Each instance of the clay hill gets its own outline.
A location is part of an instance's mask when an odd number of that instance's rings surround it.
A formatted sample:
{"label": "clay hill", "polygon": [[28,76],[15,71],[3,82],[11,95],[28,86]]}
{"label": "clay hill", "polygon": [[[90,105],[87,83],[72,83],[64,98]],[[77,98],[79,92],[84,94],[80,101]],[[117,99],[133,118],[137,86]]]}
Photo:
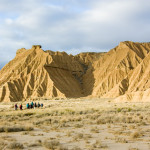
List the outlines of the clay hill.
{"label": "clay hill", "polygon": [[135,42],[125,41],[126,42],[121,42],[118,46],[106,53],[81,53],[77,55],[73,56],[68,54],[64,52],[54,52],[49,50],[43,51],[40,45],[35,45],[31,47],[33,48],[27,50],[24,48],[17,50],[15,58],[6,65],[0,71],[0,101],[20,101],[25,100],[29,98],[33,98],[42,97],[46,98],[61,97],[59,98],[68,97],[78,98],[81,97],[93,97],[116,98],[116,100],[136,100],[134,101],[143,100],[149,100],[150,94],[150,52],[150,43],[139,43]]}

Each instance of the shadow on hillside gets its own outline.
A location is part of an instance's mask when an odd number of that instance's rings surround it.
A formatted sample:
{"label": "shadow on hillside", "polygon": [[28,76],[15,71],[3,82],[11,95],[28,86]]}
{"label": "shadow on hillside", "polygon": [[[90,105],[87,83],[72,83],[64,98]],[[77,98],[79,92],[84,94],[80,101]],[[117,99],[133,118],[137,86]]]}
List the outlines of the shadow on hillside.
{"label": "shadow on hillside", "polygon": [[61,68],[55,68],[51,66],[45,66],[45,68],[48,73],[51,80],[53,81],[54,87],[53,92],[54,90],[54,96],[57,97],[61,97],[57,91],[56,89],[57,89],[67,97],[74,98],[78,98],[87,96],[92,94],[93,89],[95,80],[93,74],[93,68],[88,69],[84,72],[80,71],[79,72],[71,71]]}
{"label": "shadow on hillside", "polygon": [[94,69],[91,65],[87,70],[85,74],[83,76],[83,88],[84,96],[87,97],[85,96],[90,96],[92,93],[94,89],[94,85],[95,81],[94,74],[93,73]]}

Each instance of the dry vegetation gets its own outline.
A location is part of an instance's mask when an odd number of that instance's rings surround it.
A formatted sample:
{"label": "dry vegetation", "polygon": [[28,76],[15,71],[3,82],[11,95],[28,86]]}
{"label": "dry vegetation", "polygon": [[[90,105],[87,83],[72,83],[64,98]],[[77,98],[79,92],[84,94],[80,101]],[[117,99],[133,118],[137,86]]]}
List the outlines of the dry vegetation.
{"label": "dry vegetation", "polygon": [[[150,142],[150,103],[114,103],[113,100],[103,99],[95,99],[91,100],[81,99],[67,99],[65,100],[41,100],[44,104],[44,108],[28,110],[27,109],[14,111],[13,107],[14,103],[9,104],[5,103],[1,103],[0,108],[0,149],[46,149],[73,150],[88,149],[90,150],[109,149],[120,150],[118,149],[131,150],[141,150],[141,149],[145,150],[150,148],[149,144]],[[25,109],[26,101],[23,104]]]}

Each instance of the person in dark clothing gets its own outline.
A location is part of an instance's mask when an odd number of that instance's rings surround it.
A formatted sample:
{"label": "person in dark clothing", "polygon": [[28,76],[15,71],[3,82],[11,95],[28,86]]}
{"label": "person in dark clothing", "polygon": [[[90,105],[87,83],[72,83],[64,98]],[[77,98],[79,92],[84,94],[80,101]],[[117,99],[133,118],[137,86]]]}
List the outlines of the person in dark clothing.
{"label": "person in dark clothing", "polygon": [[23,107],[21,103],[20,108],[20,110],[22,110],[22,106]]}
{"label": "person in dark clothing", "polygon": [[16,111],[18,107],[16,103],[15,105],[15,109]]}
{"label": "person in dark clothing", "polygon": [[41,103],[41,109],[43,107],[43,103]]}
{"label": "person in dark clothing", "polygon": [[38,109],[40,107],[40,103],[38,101]]}
{"label": "person in dark clothing", "polygon": [[31,104],[33,107],[34,104],[32,100]]}
{"label": "person in dark clothing", "polygon": [[36,102],[35,102],[34,106],[36,109],[37,105]]}
{"label": "person in dark clothing", "polygon": [[27,103],[26,106],[27,109],[29,109],[29,103]]}
{"label": "person in dark clothing", "polygon": [[31,102],[31,109],[34,108],[34,104],[35,103]]}

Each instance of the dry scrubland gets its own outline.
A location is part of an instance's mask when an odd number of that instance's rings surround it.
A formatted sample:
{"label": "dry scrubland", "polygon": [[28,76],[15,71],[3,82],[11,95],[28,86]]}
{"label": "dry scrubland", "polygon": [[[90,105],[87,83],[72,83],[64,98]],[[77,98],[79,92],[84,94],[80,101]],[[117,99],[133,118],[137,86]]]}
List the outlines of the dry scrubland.
{"label": "dry scrubland", "polygon": [[[82,149],[89,150],[109,149],[112,150],[146,150],[150,149],[150,103],[115,103],[113,99],[68,99],[60,100],[54,99],[56,100],[42,100],[39,102],[43,102],[45,107],[39,109],[27,110],[19,111],[21,110],[14,111],[13,107],[14,103],[0,103],[0,149],[35,149],[39,150],[43,149],[74,150],[78,150]],[[26,103],[27,102],[23,102],[24,108]]]}
{"label": "dry scrubland", "polygon": [[[119,150],[145,150],[150,149],[150,105],[149,101],[150,93],[150,67],[150,43],[142,43],[127,41],[123,41],[117,46],[106,53],[81,53],[75,56],[62,52],[54,52],[49,50],[43,51],[40,45],[33,45],[31,49],[24,48],[17,50],[15,58],[6,65],[0,71],[0,103],[0,130],[0,149],[40,149],[77,150],[81,149],[90,150],[108,149]],[[30,110],[14,111],[14,105],[13,101],[21,101],[25,108],[26,103],[22,101],[29,98],[43,97],[39,101],[44,103],[44,108]],[[92,97],[99,97],[116,98],[116,100],[112,99],[95,99]],[[77,97],[75,98],[85,97],[82,99],[68,99],[65,97]],[[60,97],[64,99],[57,98],[48,100],[48,97]]]}

